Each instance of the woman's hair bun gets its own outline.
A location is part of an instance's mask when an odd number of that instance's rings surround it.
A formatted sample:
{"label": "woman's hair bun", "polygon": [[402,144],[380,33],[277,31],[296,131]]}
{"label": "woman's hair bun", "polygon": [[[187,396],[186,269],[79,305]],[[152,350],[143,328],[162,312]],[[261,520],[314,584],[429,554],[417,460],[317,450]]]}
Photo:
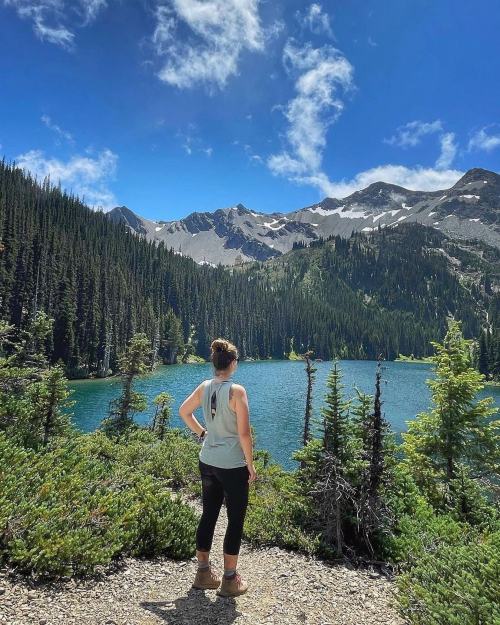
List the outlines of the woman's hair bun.
{"label": "woman's hair bun", "polygon": [[216,338],[211,344],[211,360],[216,370],[226,370],[234,360],[238,360],[238,351],[235,345],[229,341],[221,338]]}
{"label": "woman's hair bun", "polygon": [[219,338],[214,340],[211,345],[211,350],[214,352],[228,352],[229,350],[229,343],[227,340],[221,339]]}

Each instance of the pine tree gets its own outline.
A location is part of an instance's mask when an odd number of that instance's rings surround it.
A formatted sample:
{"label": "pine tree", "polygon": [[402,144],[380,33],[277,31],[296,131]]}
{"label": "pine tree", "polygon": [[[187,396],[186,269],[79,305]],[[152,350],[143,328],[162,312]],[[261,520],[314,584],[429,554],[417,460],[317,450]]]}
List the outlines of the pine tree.
{"label": "pine tree", "polygon": [[408,432],[403,435],[403,447],[409,468],[418,484],[427,494],[436,506],[457,509],[462,500],[464,471],[473,479],[487,479],[498,473],[500,465],[499,449],[500,439],[500,420],[492,419],[498,410],[491,406],[494,400],[490,397],[477,400],[476,395],[482,389],[484,376],[473,367],[471,361],[471,340],[464,339],[459,321],[449,320],[447,333],[442,344],[432,342],[436,352],[432,359],[435,364],[436,378],[427,381],[432,393],[432,410],[418,414],[409,424]]}
{"label": "pine tree", "polygon": [[153,401],[156,407],[150,430],[157,435],[160,440],[163,440],[170,423],[171,415],[171,407],[173,400],[172,396],[166,392],[161,392]]}
{"label": "pine tree", "polygon": [[161,342],[160,355],[165,365],[166,364],[173,364],[176,362],[178,354],[183,350],[184,344],[184,339],[182,331],[182,325],[180,320],[175,314],[173,310],[169,308],[165,316],[164,323],[163,339]]}
{"label": "pine tree", "polygon": [[37,312],[27,329],[15,332],[14,327],[0,321],[0,429],[6,430],[18,441],[25,446],[35,448],[46,445],[54,438],[67,432],[71,426],[70,417],[67,411],[74,403],[67,400],[70,394],[62,366],[49,366],[44,350],[44,340],[52,327],[52,321],[43,312]]}
{"label": "pine tree", "polygon": [[153,371],[156,369],[158,362],[158,356],[160,344],[160,321],[158,317],[155,324],[155,329],[152,348],[150,369]]}
{"label": "pine tree", "polygon": [[322,433],[322,452],[320,456],[320,462],[318,480],[312,492],[317,504],[317,517],[321,524],[323,539],[328,548],[333,547],[336,553],[341,557],[344,551],[344,544],[343,525],[349,513],[349,509],[352,503],[353,492],[352,487],[347,478],[350,455],[352,430],[349,418],[350,401],[345,401],[343,397],[343,386],[341,382],[341,374],[336,361],[327,379],[328,390],[325,400],[325,406],[320,410],[323,418]]}
{"label": "pine tree", "polygon": [[373,410],[368,410],[367,400],[369,396],[358,394],[359,402],[356,412],[357,422],[361,443],[361,477],[358,488],[357,498],[359,513],[359,531],[365,545],[373,555],[373,539],[383,531],[391,521],[389,511],[382,495],[382,488],[388,481],[388,467],[393,459],[389,457],[393,451],[393,441],[390,436],[389,426],[382,412],[381,388],[382,370],[382,358],[378,357],[375,381],[375,393],[373,397]]}
{"label": "pine tree", "polygon": [[133,384],[136,377],[147,372],[150,361],[151,344],[147,336],[141,332],[131,338],[125,351],[119,358],[120,373],[122,380],[122,392],[120,397],[110,402],[109,417],[103,421],[101,428],[110,436],[121,436],[134,424],[133,417],[136,412],[140,412],[146,409],[147,403],[146,396],[133,390]]}
{"label": "pine tree", "polygon": [[312,351],[308,351],[302,355],[306,363],[307,385],[306,403],[303,434],[303,445],[306,446],[311,437],[310,427],[312,412],[312,389],[314,382],[317,369],[313,366],[311,358],[313,353]]}
{"label": "pine tree", "polygon": [[[70,427],[70,418],[65,410],[75,403],[67,400],[70,395],[64,373],[63,366],[55,365],[43,372],[42,379],[30,386],[29,397],[31,401],[31,427],[28,428],[34,445],[39,441],[42,446],[46,446],[50,440],[67,432]],[[39,426],[34,428],[35,424]]]}
{"label": "pine tree", "polygon": [[484,329],[480,334],[479,345],[478,366],[479,372],[483,374],[487,378],[489,374],[489,365],[488,348],[486,336]]}

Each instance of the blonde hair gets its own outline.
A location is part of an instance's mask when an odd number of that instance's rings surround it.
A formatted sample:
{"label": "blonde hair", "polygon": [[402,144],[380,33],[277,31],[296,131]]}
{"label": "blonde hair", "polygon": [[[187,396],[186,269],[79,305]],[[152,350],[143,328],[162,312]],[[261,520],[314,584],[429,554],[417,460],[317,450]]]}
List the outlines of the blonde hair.
{"label": "blonde hair", "polygon": [[211,362],[216,370],[226,370],[233,361],[239,359],[238,351],[235,345],[225,339],[217,338],[211,344]]}

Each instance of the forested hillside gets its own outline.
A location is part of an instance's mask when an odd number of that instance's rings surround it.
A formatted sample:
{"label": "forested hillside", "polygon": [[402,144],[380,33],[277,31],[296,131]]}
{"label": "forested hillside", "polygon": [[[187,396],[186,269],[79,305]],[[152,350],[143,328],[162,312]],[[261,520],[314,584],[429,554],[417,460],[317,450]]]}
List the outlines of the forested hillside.
{"label": "forested hillside", "polygon": [[[430,340],[441,338],[445,329],[445,314],[454,314],[464,322],[464,334],[477,336],[485,306],[491,298],[480,279],[466,278],[454,269],[449,257],[451,245],[442,234],[416,224],[366,235],[357,234],[348,239],[336,238],[308,249],[297,249],[280,258],[231,270],[198,265],[161,244],[153,244],[131,234],[124,225],[111,222],[104,214],[90,210],[78,200],[46,182],[42,185],[11,165],[0,164],[0,318],[23,329],[37,310],[42,310],[55,320],[47,348],[53,362],[63,360],[69,376],[105,375],[116,368],[118,355],[134,332],[145,332],[162,358],[169,360],[194,352],[206,357],[210,340],[217,335],[227,335],[239,345],[243,356],[283,358],[291,350],[313,349],[317,357],[375,358],[381,352],[388,360],[402,353],[418,356],[428,354]],[[492,271],[496,258],[488,260],[454,246],[472,275]]]}

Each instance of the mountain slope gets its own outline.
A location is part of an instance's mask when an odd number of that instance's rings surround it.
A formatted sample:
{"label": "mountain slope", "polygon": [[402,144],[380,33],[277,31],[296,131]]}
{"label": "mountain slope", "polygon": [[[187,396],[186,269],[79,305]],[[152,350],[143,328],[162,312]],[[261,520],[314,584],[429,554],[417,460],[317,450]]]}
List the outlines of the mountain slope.
{"label": "mountain slope", "polygon": [[[442,337],[446,330],[446,316],[451,315],[461,320],[466,336],[477,336],[490,302],[500,290],[500,251],[486,244],[468,245],[456,242],[437,230],[413,222],[368,233],[356,233],[347,239],[338,235],[327,241],[314,243],[308,247],[294,250],[264,263],[255,263],[235,270],[250,275],[265,275],[272,285],[288,284],[288,288],[300,292],[324,315],[335,314],[327,309],[335,304],[347,289],[357,297],[341,304],[345,314],[354,318],[381,310],[407,313],[422,321],[426,332]],[[368,339],[379,345],[391,343],[392,339],[380,325]],[[366,338],[360,327],[358,338],[362,346]],[[323,343],[320,336],[309,342],[315,346]],[[299,348],[307,347],[307,340]]]}
{"label": "mountain slope", "polygon": [[251,211],[242,205],[218,210],[213,213],[193,213],[184,219],[168,222],[155,222],[140,217],[125,207],[118,207],[107,213],[110,219],[124,223],[130,230],[151,240],[162,241],[176,252],[189,256],[199,263],[231,265],[252,260],[265,260],[289,251],[297,242],[309,242],[335,235],[347,237],[354,231],[369,232],[380,227],[405,223],[418,222],[441,231],[458,240],[477,239],[500,249],[500,178],[498,174],[481,169],[471,169],[451,189],[433,192],[411,191],[395,185],[378,182],[341,200],[328,198],[317,204],[284,214],[280,213],[264,214]]}

